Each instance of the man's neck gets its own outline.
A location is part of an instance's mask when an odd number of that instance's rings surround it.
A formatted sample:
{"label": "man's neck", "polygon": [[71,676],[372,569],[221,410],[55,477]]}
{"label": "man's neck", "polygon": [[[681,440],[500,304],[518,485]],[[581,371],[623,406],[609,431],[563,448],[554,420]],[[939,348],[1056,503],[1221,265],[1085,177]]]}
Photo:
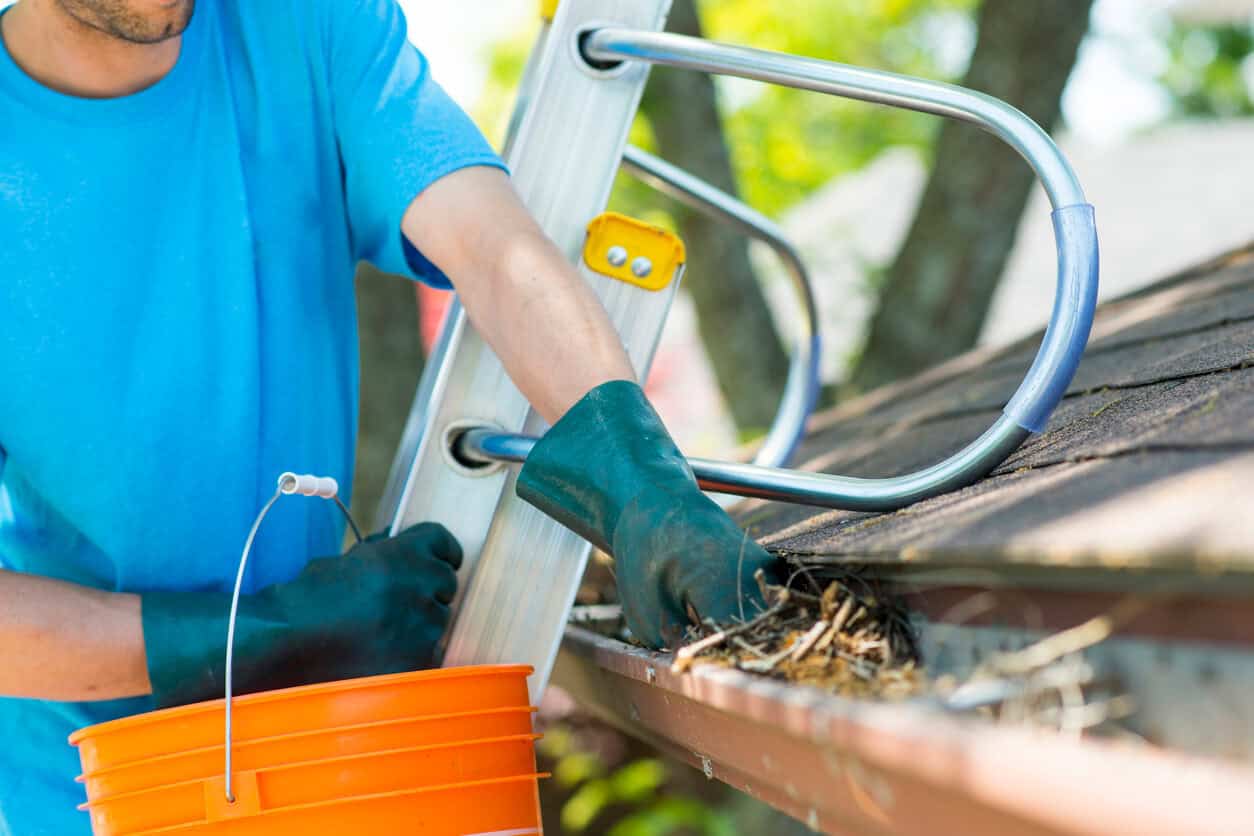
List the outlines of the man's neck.
{"label": "man's neck", "polygon": [[153,44],[129,43],[86,25],[65,12],[55,0],[21,0],[0,18],[0,36],[15,63],[33,79],[56,91],[85,98],[113,98],[132,94],[155,84],[173,68],[181,50],[181,36]]}

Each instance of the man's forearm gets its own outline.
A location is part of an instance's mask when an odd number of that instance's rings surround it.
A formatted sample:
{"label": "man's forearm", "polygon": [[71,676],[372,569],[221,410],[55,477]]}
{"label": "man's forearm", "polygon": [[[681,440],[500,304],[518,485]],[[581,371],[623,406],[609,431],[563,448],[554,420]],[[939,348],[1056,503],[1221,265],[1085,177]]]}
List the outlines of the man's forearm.
{"label": "man's forearm", "polygon": [[636,379],[619,337],[597,297],[532,219],[504,175],[494,169],[474,168],[454,173],[431,186],[411,206],[402,227],[408,238],[449,275],[473,324],[501,360],[514,383],[546,420],[552,423],[592,388],[613,379]]}
{"label": "man's forearm", "polygon": [[50,579],[0,570],[0,695],[67,701],[105,700],[146,694],[151,692],[145,658],[140,599],[135,595],[109,593]]}
{"label": "man's forearm", "polygon": [[547,237],[519,232],[501,253],[494,280],[470,283],[466,291],[458,288],[471,320],[500,357],[515,384],[548,422],[553,423],[589,390],[612,379],[636,379],[617,333],[599,300]]}

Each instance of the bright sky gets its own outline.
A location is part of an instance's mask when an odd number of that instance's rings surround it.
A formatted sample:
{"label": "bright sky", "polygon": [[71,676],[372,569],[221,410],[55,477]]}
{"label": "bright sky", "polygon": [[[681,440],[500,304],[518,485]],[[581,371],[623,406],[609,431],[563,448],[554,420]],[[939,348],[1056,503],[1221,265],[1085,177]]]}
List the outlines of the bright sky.
{"label": "bright sky", "polygon": [[[1087,39],[1063,102],[1068,123],[1080,138],[1099,144],[1113,144],[1160,118],[1167,107],[1163,95],[1147,78],[1163,60],[1152,38],[1153,28],[1168,8],[1175,6],[1231,12],[1254,9],[1254,0],[1096,0],[1092,36]],[[409,18],[411,39],[429,56],[436,77],[462,105],[472,107],[483,85],[486,68],[485,51],[490,43],[520,26],[533,26],[538,0],[480,0],[471,11],[465,3],[447,3],[424,0],[398,0]],[[0,0],[1,9],[14,0]]]}
{"label": "bright sky", "polygon": [[[486,64],[482,54],[486,46],[513,28],[533,25],[539,0],[471,0],[473,7],[465,3],[432,2],[428,0],[398,0],[410,23],[410,37],[428,56],[442,85],[464,105],[472,105],[483,84]],[[10,5],[16,0],[0,0],[0,10]],[[479,13],[487,7],[492,13]]]}
{"label": "bright sky", "polygon": [[409,21],[410,38],[429,58],[436,78],[464,108],[473,105],[483,85],[486,68],[485,52],[489,45],[506,33],[519,27],[533,25],[538,7],[537,0],[478,0],[472,12],[465,2],[432,2],[428,0],[398,0]]}
{"label": "bright sky", "polygon": [[[1096,0],[1092,37],[1087,39],[1064,100],[1065,113],[1072,130],[1083,139],[1100,144],[1113,144],[1162,117],[1167,106],[1163,93],[1147,79],[1163,58],[1154,48],[1153,28],[1168,8],[1198,0]],[[468,16],[462,6],[421,0],[400,0],[410,20],[411,38],[428,54],[438,80],[465,106],[474,103],[484,79],[484,50],[500,33],[532,24],[537,0],[491,0],[492,16]],[[1225,0],[1232,5],[1249,4],[1248,0]]]}
{"label": "bright sky", "polygon": [[1166,95],[1149,79],[1161,68],[1165,58],[1154,38],[1154,27],[1162,24],[1166,9],[1179,3],[1175,0],[1098,0],[1094,7],[1090,35],[1082,45],[1079,59],[1063,98],[1064,116],[1073,133],[1085,140],[1098,144],[1112,144],[1164,117],[1169,105]]}

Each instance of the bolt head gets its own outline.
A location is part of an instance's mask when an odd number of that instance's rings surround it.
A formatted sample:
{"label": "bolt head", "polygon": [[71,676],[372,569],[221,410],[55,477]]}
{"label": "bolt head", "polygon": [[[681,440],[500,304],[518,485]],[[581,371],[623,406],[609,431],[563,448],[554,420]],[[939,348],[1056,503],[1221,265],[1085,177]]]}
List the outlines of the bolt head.
{"label": "bolt head", "polygon": [[631,269],[632,273],[638,278],[645,278],[653,271],[653,264],[648,258],[641,256],[632,261]]}
{"label": "bolt head", "polygon": [[627,263],[628,253],[624,247],[620,246],[613,246],[608,251],[606,255],[607,260],[612,267],[620,267]]}

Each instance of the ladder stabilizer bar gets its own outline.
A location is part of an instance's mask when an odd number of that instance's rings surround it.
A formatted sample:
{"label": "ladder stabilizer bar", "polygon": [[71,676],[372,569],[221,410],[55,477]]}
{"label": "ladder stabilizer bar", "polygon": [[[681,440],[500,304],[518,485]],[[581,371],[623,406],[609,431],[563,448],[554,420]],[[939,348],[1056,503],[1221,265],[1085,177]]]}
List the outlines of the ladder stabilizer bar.
{"label": "ladder stabilizer bar", "polygon": [[[706,491],[814,506],[861,511],[891,511],[930,497],[966,486],[997,466],[1019,446],[1029,433],[1003,415],[988,431],[962,451],[937,465],[908,475],[884,479],[857,478],[701,458],[688,458],[699,485]],[[538,438],[483,427],[467,430],[454,440],[456,456],[471,466],[485,466],[499,462],[523,463]]]}
{"label": "ladder stabilizer bar", "polygon": [[[1031,368],[995,423],[981,436],[945,461],[914,473],[883,479],[856,478],[690,458],[694,473],[704,490],[848,510],[890,511],[970,484],[992,471],[1034,432],[1040,432],[1073,378],[1090,333],[1097,297],[1099,258],[1093,208],[1087,202],[1073,170],[1046,132],[1019,110],[995,98],[957,86],[819,60],[717,43],[680,35],[606,27],[585,32],[580,41],[585,59],[597,65],[634,61],[733,76],[928,113],[972,123],[1006,141],[1026,160],[1041,180],[1051,202],[1058,258],[1057,289],[1049,326]],[[455,440],[455,453],[468,462],[523,461],[536,439],[486,428],[468,430]]]}
{"label": "ladder stabilizer bar", "polygon": [[776,417],[753,459],[755,464],[773,467],[786,467],[803,438],[807,421],[818,400],[820,359],[822,352],[818,314],[810,275],[798,252],[787,239],[782,229],[767,217],[738,199],[680,168],[629,144],[623,155],[622,168],[649,186],[706,215],[733,227],[770,248],[781,262],[789,277],[802,314],[799,331],[792,348],[788,374]]}
{"label": "ladder stabilizer bar", "polygon": [[[743,78],[922,112],[971,123],[1004,140],[1022,156],[1041,180],[1052,206],[1058,261],[1058,281],[1053,312],[1044,340],[1033,365],[1005,409],[1005,415],[1029,433],[1041,431],[1073,377],[1088,338],[1096,304],[1099,267],[1098,244],[1092,205],[1088,204],[1073,169],[1046,132],[1018,109],[996,98],[954,85],[782,53],[718,43],[682,35],[617,28],[592,29],[580,41],[586,61],[596,62],[636,61]],[[990,445],[1003,434],[984,434]]]}

